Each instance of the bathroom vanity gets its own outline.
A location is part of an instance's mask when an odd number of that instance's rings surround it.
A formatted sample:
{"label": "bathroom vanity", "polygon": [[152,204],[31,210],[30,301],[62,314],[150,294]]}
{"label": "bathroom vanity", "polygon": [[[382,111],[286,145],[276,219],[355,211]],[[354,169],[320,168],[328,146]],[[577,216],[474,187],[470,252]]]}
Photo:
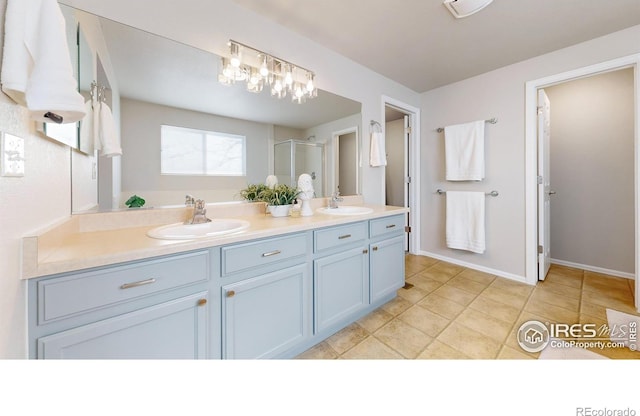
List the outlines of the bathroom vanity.
{"label": "bathroom vanity", "polygon": [[[404,228],[406,208],[374,207],[369,214],[345,216],[319,214],[303,218],[274,218],[263,213],[243,216],[252,225],[242,233],[207,239],[180,241],[155,240],[144,235],[152,226],[72,232],[49,243],[48,255],[41,253],[28,278],[29,356],[38,359],[61,358],[206,358],[221,359],[292,358],[392,299],[404,282]],[[111,239],[124,243],[112,245]],[[25,256],[31,251],[27,242]]]}

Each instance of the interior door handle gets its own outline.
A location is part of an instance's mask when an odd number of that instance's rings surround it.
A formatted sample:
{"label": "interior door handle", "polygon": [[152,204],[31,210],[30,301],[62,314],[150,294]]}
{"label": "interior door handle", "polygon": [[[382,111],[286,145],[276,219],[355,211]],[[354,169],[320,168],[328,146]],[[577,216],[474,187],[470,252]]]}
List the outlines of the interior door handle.
{"label": "interior door handle", "polygon": [[555,195],[556,193],[556,191],[550,191],[549,190],[548,195]]}

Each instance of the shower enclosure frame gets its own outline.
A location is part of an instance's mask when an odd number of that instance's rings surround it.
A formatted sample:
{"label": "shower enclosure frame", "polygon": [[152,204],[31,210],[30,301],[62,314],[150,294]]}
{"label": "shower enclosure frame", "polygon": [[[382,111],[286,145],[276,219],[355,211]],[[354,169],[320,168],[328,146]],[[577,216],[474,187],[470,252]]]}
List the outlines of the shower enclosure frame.
{"label": "shower enclosure frame", "polygon": [[[290,184],[297,187],[297,178],[295,170],[295,145],[301,145],[320,148],[321,152],[321,162],[322,171],[320,176],[322,184],[322,189],[318,190],[314,185],[315,197],[323,197],[326,195],[327,183],[326,149],[324,143],[312,142],[300,139],[287,139],[275,142],[273,146],[274,164],[274,175],[279,176],[284,176],[282,175],[277,175],[276,170],[277,163],[276,152],[276,146],[286,143],[290,143],[289,155],[290,161]],[[311,174],[311,172],[303,172],[307,173]]]}

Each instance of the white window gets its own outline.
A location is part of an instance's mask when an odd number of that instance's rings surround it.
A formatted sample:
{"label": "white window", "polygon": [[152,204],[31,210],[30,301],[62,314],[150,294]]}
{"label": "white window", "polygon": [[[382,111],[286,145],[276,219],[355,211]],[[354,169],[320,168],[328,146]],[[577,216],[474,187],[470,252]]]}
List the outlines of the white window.
{"label": "white window", "polygon": [[246,176],[246,136],[163,125],[161,125],[161,174],[170,175]]}

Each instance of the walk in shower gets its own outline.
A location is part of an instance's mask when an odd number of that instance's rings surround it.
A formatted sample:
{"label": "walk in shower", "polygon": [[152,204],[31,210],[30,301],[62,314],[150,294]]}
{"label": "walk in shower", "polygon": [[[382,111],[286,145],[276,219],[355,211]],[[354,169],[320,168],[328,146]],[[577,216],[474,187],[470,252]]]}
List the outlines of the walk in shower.
{"label": "walk in shower", "polygon": [[297,186],[298,177],[305,172],[311,176],[316,197],[321,197],[325,196],[325,167],[324,145],[320,143],[316,143],[302,140],[290,139],[284,141],[276,142],[274,146],[274,173],[278,179],[278,183]]}

